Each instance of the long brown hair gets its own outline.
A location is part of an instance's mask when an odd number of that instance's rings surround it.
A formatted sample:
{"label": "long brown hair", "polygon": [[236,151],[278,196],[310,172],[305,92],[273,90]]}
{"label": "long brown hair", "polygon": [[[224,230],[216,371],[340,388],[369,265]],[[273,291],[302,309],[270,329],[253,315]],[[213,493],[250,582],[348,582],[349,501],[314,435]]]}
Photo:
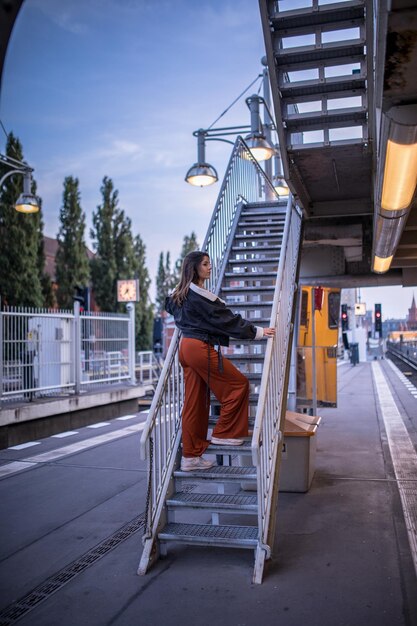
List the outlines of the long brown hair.
{"label": "long brown hair", "polygon": [[185,256],[182,266],[180,280],[172,294],[172,298],[176,304],[181,305],[186,297],[191,283],[198,284],[198,267],[205,257],[209,258],[209,256],[206,252],[198,251],[192,251]]}

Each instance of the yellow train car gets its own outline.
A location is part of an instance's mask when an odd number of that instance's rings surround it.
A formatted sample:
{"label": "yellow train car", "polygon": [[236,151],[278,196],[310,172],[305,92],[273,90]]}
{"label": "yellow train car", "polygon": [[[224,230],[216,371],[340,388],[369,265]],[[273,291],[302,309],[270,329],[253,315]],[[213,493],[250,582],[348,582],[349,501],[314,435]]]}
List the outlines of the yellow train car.
{"label": "yellow train car", "polygon": [[[340,308],[340,288],[316,288],[308,286],[303,286],[301,296],[297,348],[297,405],[301,407],[311,407],[313,400],[313,340],[315,344],[316,380],[316,392],[317,406],[337,406],[337,351]],[[313,314],[315,323],[313,329]]]}

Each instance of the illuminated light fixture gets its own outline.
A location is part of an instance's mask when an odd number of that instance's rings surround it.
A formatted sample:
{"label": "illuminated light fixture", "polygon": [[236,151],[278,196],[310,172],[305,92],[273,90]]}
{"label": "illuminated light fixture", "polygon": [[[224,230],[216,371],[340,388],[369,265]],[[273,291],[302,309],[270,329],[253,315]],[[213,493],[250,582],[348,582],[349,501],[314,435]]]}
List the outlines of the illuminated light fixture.
{"label": "illuminated light fixture", "polygon": [[218,176],[215,168],[209,164],[205,162],[205,139],[206,133],[202,128],[196,132],[198,142],[197,148],[198,150],[197,162],[188,171],[185,177],[186,182],[194,186],[199,186],[201,187],[210,185],[218,181]]}
{"label": "illuminated light fixture", "polygon": [[283,196],[289,196],[289,188],[283,176],[282,171],[282,165],[281,158],[279,150],[279,146],[275,146],[274,165],[274,173],[272,182],[275,190],[278,195]]}
{"label": "illuminated light fixture", "polygon": [[380,140],[377,200],[374,233],[373,261],[372,266],[374,272],[381,273],[388,271],[397,247],[410,210],[417,183],[417,104],[393,107],[382,115]]}
{"label": "illuminated light fixture", "polygon": [[388,257],[380,257],[375,255],[374,260],[373,267],[373,271],[377,273],[384,273],[388,271],[390,267],[393,257],[393,255],[392,255]]}
{"label": "illuminated light fixture", "polygon": [[32,177],[30,172],[25,172],[24,177],[23,185],[24,185],[23,193],[21,194],[16,202],[15,207],[16,211],[23,213],[35,213],[39,211],[39,202],[36,196],[31,193]]}
{"label": "illuminated light fixture", "polygon": [[0,189],[8,177],[18,174],[24,176],[23,185],[23,192],[19,197],[15,205],[16,210],[23,213],[35,213],[39,211],[39,199],[31,193],[32,179],[32,169],[25,163],[8,156],[0,154],[0,164],[11,169],[11,171],[6,172],[0,180]]}
{"label": "illuminated light fixture", "polygon": [[[256,93],[245,100],[250,110],[251,116],[251,131],[244,139],[245,142],[253,157],[258,161],[268,160],[275,155],[275,148],[267,140],[261,130],[260,116],[259,111],[259,105],[262,100]],[[248,154],[243,151],[241,156],[246,159],[250,158]]]}
{"label": "illuminated light fixture", "polygon": [[274,177],[273,182],[273,184],[274,188],[278,195],[283,196],[288,196],[289,194],[289,188],[284,178],[282,177]]}

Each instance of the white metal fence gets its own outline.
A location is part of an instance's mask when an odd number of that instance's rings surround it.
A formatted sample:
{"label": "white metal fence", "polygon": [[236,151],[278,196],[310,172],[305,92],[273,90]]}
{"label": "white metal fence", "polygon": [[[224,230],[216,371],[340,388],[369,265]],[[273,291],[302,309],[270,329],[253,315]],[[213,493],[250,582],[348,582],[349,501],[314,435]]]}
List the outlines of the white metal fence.
{"label": "white metal fence", "polygon": [[135,384],[134,319],[134,306],[130,305],[128,314],[85,312],[79,313],[79,303],[75,303],[73,311],[52,311],[41,309],[9,307],[0,310],[0,400],[4,402],[12,400],[31,400],[42,397],[76,393],[101,385],[125,382]]}

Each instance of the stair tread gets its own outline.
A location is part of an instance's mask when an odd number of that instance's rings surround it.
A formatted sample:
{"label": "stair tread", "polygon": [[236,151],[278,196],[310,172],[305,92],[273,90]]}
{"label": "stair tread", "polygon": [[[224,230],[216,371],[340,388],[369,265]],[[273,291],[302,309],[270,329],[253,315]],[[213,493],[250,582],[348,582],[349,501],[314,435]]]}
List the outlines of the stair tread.
{"label": "stair tread", "polygon": [[213,468],[201,470],[194,470],[191,472],[186,472],[179,470],[174,471],[174,477],[191,479],[196,478],[209,479],[223,481],[249,479],[256,479],[256,468],[252,466],[239,467],[235,466],[213,466]]}
{"label": "stair tread", "polygon": [[195,543],[206,540],[214,540],[229,545],[233,543],[238,544],[241,542],[249,547],[255,547],[257,544],[258,532],[258,528],[254,526],[248,526],[197,524],[175,523],[168,523],[158,535],[158,539],[168,539],[180,541],[189,541]]}
{"label": "stair tread", "polygon": [[250,286],[228,287],[224,287],[221,289],[221,293],[226,293],[244,291],[274,291],[275,287],[275,285],[270,285],[268,286],[255,286],[257,287]]}
{"label": "stair tread", "polygon": [[257,302],[234,303],[232,307],[230,308],[235,309],[241,308],[250,309],[254,309],[269,307],[271,308],[273,303],[272,301],[265,301],[263,302]]}
{"label": "stair tread", "polygon": [[288,82],[281,84],[280,88],[283,100],[288,103],[293,99],[297,102],[297,97],[310,96],[314,97],[323,94],[332,94],[341,93],[347,91],[357,91],[366,88],[366,79],[363,75],[359,75],[345,76],[329,77],[322,80],[313,79],[302,81],[293,82]]}
{"label": "stair tread", "polygon": [[356,19],[364,19],[364,2],[361,0],[352,0],[349,2],[342,2],[328,6],[320,4],[318,8],[304,7],[288,11],[278,12],[271,16],[271,21],[274,27],[274,32],[278,32],[308,26],[312,27],[327,24],[337,24],[337,22]]}
{"label": "stair tread", "polygon": [[167,501],[167,506],[194,506],[204,508],[228,508],[235,507],[257,510],[257,496],[254,494],[249,495],[243,494],[214,494],[178,492],[173,494]]}
{"label": "stair tread", "polygon": [[220,454],[224,455],[241,453],[246,454],[251,453],[251,441],[252,440],[248,439],[241,445],[232,446],[228,445],[210,444],[206,451],[207,454]]}
{"label": "stair tread", "polygon": [[314,45],[308,45],[291,48],[281,48],[275,52],[275,57],[280,70],[282,70],[282,65],[296,63],[301,65],[305,62],[307,64],[313,64],[318,61],[325,60],[339,59],[344,57],[352,59],[353,56],[364,56],[365,39],[355,38],[357,39],[323,43],[319,46]]}
{"label": "stair tread", "polygon": [[266,271],[264,272],[225,272],[224,277],[227,278],[235,278],[239,280],[248,279],[255,279],[263,277],[277,277],[277,271]]}

